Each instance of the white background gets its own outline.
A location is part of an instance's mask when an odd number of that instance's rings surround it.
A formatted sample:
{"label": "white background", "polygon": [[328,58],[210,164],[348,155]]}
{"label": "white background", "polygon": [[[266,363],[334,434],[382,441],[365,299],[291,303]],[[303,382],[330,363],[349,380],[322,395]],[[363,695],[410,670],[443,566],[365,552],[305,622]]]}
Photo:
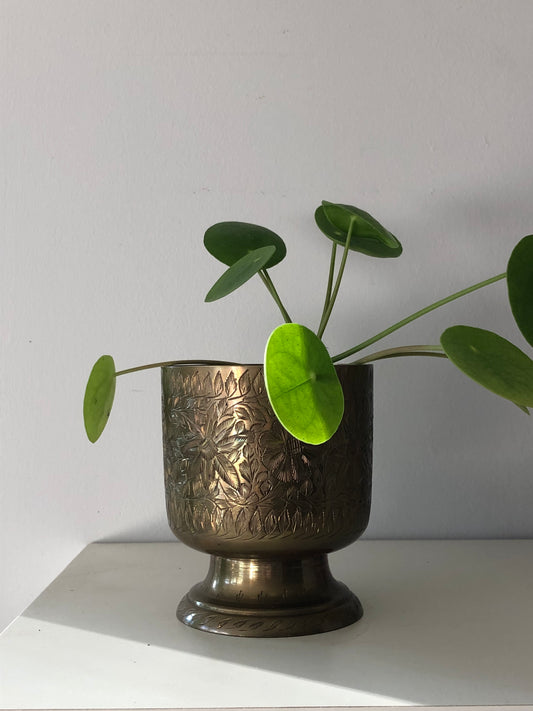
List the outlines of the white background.
{"label": "white background", "polygon": [[[375,260],[353,254],[326,340],[332,354],[344,350],[430,302],[503,270],[514,243],[533,230],[533,4],[525,0],[388,0],[106,0],[0,0],[1,115],[2,121],[0,479],[0,628],[7,623],[91,540],[169,540],[163,497],[158,370],[125,377],[118,382],[116,405],[108,428],[97,445],[86,442],[80,413],[85,381],[94,360],[102,353],[112,353],[119,368],[174,358],[210,358],[261,361],[266,336],[281,320],[259,279],[216,304],[203,304],[204,295],[222,270],[201,245],[205,228],[221,219],[258,222],[280,233],[288,244],[288,257],[271,274],[293,318],[314,328],[322,305],[330,245],[313,224],[313,211],[322,199],[351,203],[369,211],[404,242],[400,260]],[[385,362],[375,366],[375,485],[369,537],[529,537],[533,536],[533,423],[515,407],[478,388],[443,360],[410,358]],[[456,322],[491,328],[529,349],[512,323],[503,282],[421,319],[381,344],[437,343],[441,330]]]}

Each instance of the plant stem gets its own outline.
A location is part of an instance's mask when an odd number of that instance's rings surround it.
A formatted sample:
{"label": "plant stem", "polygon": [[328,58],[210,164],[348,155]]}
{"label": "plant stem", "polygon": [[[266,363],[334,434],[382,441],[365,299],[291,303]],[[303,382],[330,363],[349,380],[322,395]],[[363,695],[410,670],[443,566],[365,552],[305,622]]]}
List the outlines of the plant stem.
{"label": "plant stem", "polygon": [[324,304],[323,310],[321,315],[321,319],[319,324],[318,331],[321,329],[323,324],[331,296],[332,287],[333,283],[334,271],[336,256],[337,243],[332,241],[332,249],[331,253],[328,280]]}
{"label": "plant stem", "polygon": [[362,343],[344,352],[332,357],[332,362],[337,362],[358,352],[418,318],[452,301],[493,283],[506,277],[506,272],[498,275],[457,292],[430,305],[418,311],[407,317]]}
{"label": "plant stem", "polygon": [[334,288],[325,313],[317,333],[318,338],[321,338],[329,320],[340,286],[348,254],[354,223],[355,225],[355,217],[351,218],[342,258]]}
{"label": "plant stem", "polygon": [[258,273],[270,294],[271,294],[279,308],[286,323],[291,323],[291,319],[282,302],[266,269],[261,269]]}
{"label": "plant stem", "polygon": [[227,361],[195,359],[189,359],[185,360],[175,360],[162,362],[139,366],[115,372],[115,377],[117,376],[148,369],[159,368],[174,365],[233,365],[237,363]]}
{"label": "plant stem", "polygon": [[412,346],[396,347],[383,350],[366,356],[350,363],[352,365],[358,365],[383,359],[406,356],[425,356],[447,358],[447,356],[442,350],[441,346],[418,345]]}

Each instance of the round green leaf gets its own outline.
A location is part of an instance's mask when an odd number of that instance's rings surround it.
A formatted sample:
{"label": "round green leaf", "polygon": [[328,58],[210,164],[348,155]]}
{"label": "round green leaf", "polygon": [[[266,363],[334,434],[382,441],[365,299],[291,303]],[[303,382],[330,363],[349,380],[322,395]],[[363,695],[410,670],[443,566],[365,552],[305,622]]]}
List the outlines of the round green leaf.
{"label": "round green leaf", "polygon": [[518,327],[529,344],[533,346],[533,234],[523,238],[515,247],[508,262],[507,271],[508,294],[512,312]]}
{"label": "round green leaf", "polygon": [[83,408],[84,423],[87,435],[91,442],[96,442],[104,429],[109,417],[114,399],[116,379],[115,374],[115,366],[112,356],[104,355],[99,358],[93,367],[86,386]]}
{"label": "round green leaf", "polygon": [[441,336],[441,344],[447,356],[457,367],[474,380],[496,394],[510,400],[521,408],[533,406],[533,361],[515,345],[493,332],[482,329],[458,325],[447,329]]}
{"label": "round green leaf", "polygon": [[386,258],[391,257],[398,257],[402,252],[402,247],[398,239],[387,230],[368,213],[354,206],[331,203],[324,200],[315,212],[315,220],[318,227],[328,238],[341,245],[345,245],[351,221],[354,221],[349,249],[363,253],[369,256]]}
{"label": "round green leaf", "polygon": [[280,422],[291,435],[304,442],[312,444],[320,444],[331,438],[341,422],[344,410],[344,396],[335,368],[324,344],[310,329],[295,323],[288,323],[280,326],[273,331],[268,340],[265,353],[265,380],[268,396],[273,409]]}
{"label": "round green leaf", "polygon": [[274,246],[266,246],[252,251],[248,253],[227,269],[212,287],[205,298],[205,302],[211,302],[219,299],[234,291],[267,265],[275,251]]}
{"label": "round green leaf", "polygon": [[204,236],[204,244],[207,250],[217,259],[230,267],[247,254],[262,247],[271,246],[275,247],[274,253],[265,266],[271,268],[281,261],[286,256],[286,247],[284,242],[276,233],[262,226],[241,222],[222,222],[209,227]]}

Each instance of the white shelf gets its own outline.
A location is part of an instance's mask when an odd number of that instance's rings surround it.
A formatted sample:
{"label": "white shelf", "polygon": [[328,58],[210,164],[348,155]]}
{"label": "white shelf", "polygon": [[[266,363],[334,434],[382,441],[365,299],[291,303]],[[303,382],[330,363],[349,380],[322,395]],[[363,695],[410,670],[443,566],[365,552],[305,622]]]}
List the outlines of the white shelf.
{"label": "white shelf", "polygon": [[364,619],[350,627],[321,635],[284,639],[243,639],[212,635],[186,628],[175,620],[175,608],[183,593],[206,574],[208,557],[176,543],[136,544],[95,544],[87,547],[37,600],[0,637],[0,709],[235,708],[454,706],[533,708],[533,541],[361,541],[331,557],[333,573],[355,591],[365,607]]}

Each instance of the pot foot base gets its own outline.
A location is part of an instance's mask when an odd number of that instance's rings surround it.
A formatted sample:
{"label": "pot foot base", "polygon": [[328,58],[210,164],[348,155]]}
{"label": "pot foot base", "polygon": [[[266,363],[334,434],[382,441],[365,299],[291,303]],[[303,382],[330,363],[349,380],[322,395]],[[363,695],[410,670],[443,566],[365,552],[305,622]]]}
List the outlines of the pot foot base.
{"label": "pot foot base", "polygon": [[360,601],[346,586],[332,578],[326,555],[316,555],[308,558],[293,560],[231,559],[213,555],[207,580],[194,586],[182,600],[177,611],[177,618],[186,625],[202,631],[232,636],[249,637],[288,637],[315,634],[339,629],[355,622],[361,618],[363,611]]}

